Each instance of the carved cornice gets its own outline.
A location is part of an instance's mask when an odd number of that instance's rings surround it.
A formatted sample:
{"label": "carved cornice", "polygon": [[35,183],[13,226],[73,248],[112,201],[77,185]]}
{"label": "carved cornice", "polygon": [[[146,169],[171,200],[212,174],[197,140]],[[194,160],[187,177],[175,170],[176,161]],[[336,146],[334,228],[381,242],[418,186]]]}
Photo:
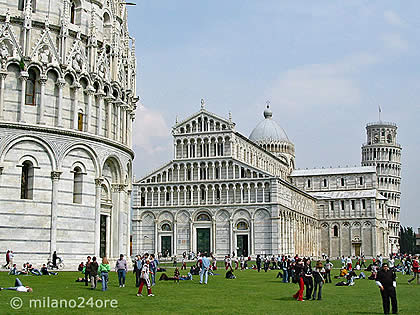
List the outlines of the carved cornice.
{"label": "carved cornice", "polygon": [[111,184],[111,188],[113,192],[122,192],[127,190],[125,189],[129,186],[125,184],[113,183],[115,184]]}
{"label": "carved cornice", "polygon": [[54,182],[54,180],[57,181],[59,180],[62,173],[63,172],[56,171],[52,171],[51,174],[51,178]]}

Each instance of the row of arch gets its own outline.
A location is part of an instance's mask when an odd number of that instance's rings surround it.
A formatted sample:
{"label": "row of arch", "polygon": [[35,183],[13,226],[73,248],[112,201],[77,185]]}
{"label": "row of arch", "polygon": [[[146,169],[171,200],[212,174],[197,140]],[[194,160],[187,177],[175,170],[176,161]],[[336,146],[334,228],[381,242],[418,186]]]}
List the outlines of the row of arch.
{"label": "row of arch", "polygon": [[221,136],[210,136],[208,137],[182,138],[177,137],[174,143],[174,156],[176,159],[189,158],[211,157],[224,156],[230,156],[232,148],[230,136],[223,137]]}
{"label": "row of arch", "polygon": [[362,161],[384,161],[397,162],[397,163],[401,162],[401,150],[399,149],[381,148],[363,148],[362,151]]}
{"label": "row of arch", "polygon": [[266,182],[256,182],[254,183],[235,183],[225,184],[193,185],[146,187],[139,187],[134,198],[135,206],[140,207],[161,207],[168,206],[220,204],[248,203],[246,204],[270,202],[270,183]]}
{"label": "row of arch", "polygon": [[206,162],[201,162],[174,163],[168,168],[164,169],[142,181],[142,183],[178,182],[194,180],[196,181],[211,180],[222,180],[266,177],[266,175],[249,168],[244,167],[231,161],[210,161]]}
{"label": "row of arch", "polygon": [[228,129],[228,125],[226,123],[222,123],[218,121],[204,115],[201,115],[201,116],[197,118],[178,128],[179,132],[179,133],[183,134],[190,133],[204,132],[213,131],[223,131]]}

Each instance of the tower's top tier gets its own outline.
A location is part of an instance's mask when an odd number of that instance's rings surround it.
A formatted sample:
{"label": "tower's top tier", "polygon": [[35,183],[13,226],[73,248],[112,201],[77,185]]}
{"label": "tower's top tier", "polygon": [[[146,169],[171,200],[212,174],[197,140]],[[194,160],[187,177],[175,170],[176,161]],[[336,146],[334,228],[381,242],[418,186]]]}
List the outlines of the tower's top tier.
{"label": "tower's top tier", "polygon": [[367,141],[366,145],[394,145],[392,146],[398,145],[396,141],[397,133],[397,126],[395,123],[378,121],[379,122],[374,122],[366,124],[367,136]]}

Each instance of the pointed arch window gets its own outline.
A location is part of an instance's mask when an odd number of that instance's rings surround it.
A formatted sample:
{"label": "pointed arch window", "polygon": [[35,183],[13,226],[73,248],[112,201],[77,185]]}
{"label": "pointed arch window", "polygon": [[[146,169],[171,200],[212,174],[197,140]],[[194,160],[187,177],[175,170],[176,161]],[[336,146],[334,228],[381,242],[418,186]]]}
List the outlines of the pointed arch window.
{"label": "pointed arch window", "polygon": [[34,168],[32,162],[28,161],[26,161],[22,164],[21,183],[21,199],[33,199],[33,186],[34,172]]}
{"label": "pointed arch window", "polygon": [[79,131],[83,131],[84,119],[84,115],[82,111],[79,111],[78,114],[78,129]]}
{"label": "pointed arch window", "polygon": [[70,22],[71,24],[75,24],[75,17],[76,5],[74,1],[71,1],[70,8]]}
{"label": "pointed arch window", "polygon": [[338,233],[338,227],[336,224],[333,228],[333,235],[334,237],[338,237],[339,236]]}
{"label": "pointed arch window", "polygon": [[73,171],[74,176],[73,179],[73,203],[81,204],[82,203],[83,185],[83,175],[82,171],[80,167],[75,167]]}

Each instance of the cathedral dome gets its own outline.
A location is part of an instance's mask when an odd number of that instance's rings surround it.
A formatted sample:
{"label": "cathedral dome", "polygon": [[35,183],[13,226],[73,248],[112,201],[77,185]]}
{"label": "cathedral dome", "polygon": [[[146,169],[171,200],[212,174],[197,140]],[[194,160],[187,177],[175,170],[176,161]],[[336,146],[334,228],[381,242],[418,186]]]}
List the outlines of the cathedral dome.
{"label": "cathedral dome", "polygon": [[272,112],[267,104],[267,107],[264,112],[265,119],[258,124],[251,133],[249,137],[250,140],[257,143],[280,142],[290,142],[285,132],[272,118]]}

